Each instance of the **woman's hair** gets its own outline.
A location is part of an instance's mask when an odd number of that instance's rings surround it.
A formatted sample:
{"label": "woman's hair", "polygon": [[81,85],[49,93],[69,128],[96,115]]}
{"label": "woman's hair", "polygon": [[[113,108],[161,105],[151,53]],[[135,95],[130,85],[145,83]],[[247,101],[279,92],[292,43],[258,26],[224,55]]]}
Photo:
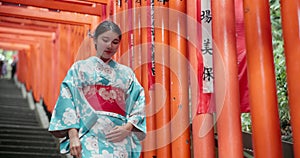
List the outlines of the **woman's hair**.
{"label": "woman's hair", "polygon": [[108,31],[112,31],[118,34],[119,35],[119,39],[120,41],[122,37],[122,33],[118,25],[111,21],[105,21],[101,23],[97,26],[97,27],[94,33],[94,39],[98,39],[96,38],[103,33]]}

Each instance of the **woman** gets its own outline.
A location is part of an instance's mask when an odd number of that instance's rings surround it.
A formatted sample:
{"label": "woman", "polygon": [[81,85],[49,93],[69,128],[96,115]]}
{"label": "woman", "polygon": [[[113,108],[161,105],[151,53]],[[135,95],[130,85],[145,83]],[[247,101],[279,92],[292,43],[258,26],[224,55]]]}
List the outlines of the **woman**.
{"label": "woman", "polygon": [[70,152],[73,156],[86,158],[97,157],[110,158],[127,157],[134,158],[140,156],[141,148],[140,141],[145,138],[146,130],[146,123],[144,110],[145,106],[145,100],[144,91],[142,87],[138,82],[132,70],[126,66],[122,65],[111,59],[118,49],[121,39],[121,30],[115,23],[108,21],[103,21],[96,29],[93,37],[96,50],[96,56],[83,60],[77,62],[73,64],[62,83],[59,97],[55,106],[50,123],[49,130],[53,135],[60,138],[64,138],[60,145],[61,153],[66,153]]}

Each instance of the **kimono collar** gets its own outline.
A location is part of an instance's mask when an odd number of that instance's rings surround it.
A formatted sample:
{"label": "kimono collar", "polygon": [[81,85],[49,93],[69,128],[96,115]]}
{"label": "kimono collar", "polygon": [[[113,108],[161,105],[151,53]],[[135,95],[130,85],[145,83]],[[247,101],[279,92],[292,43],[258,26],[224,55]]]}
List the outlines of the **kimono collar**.
{"label": "kimono collar", "polygon": [[100,62],[98,63],[109,65],[109,66],[114,68],[117,64],[117,62],[112,59],[111,59],[106,62],[105,62],[96,56],[91,57],[97,62]]}

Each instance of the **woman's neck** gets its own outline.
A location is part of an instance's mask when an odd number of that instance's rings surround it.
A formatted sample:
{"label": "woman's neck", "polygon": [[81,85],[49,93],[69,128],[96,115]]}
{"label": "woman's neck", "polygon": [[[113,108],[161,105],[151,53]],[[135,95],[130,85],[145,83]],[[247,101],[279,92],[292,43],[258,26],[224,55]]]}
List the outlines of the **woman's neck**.
{"label": "woman's neck", "polygon": [[105,63],[107,64],[107,62],[108,64],[111,59],[112,58],[104,58],[100,56],[99,58]]}

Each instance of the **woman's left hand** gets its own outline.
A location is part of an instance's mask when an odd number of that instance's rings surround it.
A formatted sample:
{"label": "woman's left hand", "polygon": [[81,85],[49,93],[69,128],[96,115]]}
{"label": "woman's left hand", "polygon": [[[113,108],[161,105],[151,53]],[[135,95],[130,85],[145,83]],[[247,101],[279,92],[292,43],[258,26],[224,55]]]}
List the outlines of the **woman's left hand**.
{"label": "woman's left hand", "polygon": [[123,140],[128,136],[129,136],[133,127],[134,126],[130,123],[125,124],[127,125],[122,126],[118,126],[114,127],[111,131],[106,134],[106,138],[107,140],[115,143],[115,142],[119,142]]}

